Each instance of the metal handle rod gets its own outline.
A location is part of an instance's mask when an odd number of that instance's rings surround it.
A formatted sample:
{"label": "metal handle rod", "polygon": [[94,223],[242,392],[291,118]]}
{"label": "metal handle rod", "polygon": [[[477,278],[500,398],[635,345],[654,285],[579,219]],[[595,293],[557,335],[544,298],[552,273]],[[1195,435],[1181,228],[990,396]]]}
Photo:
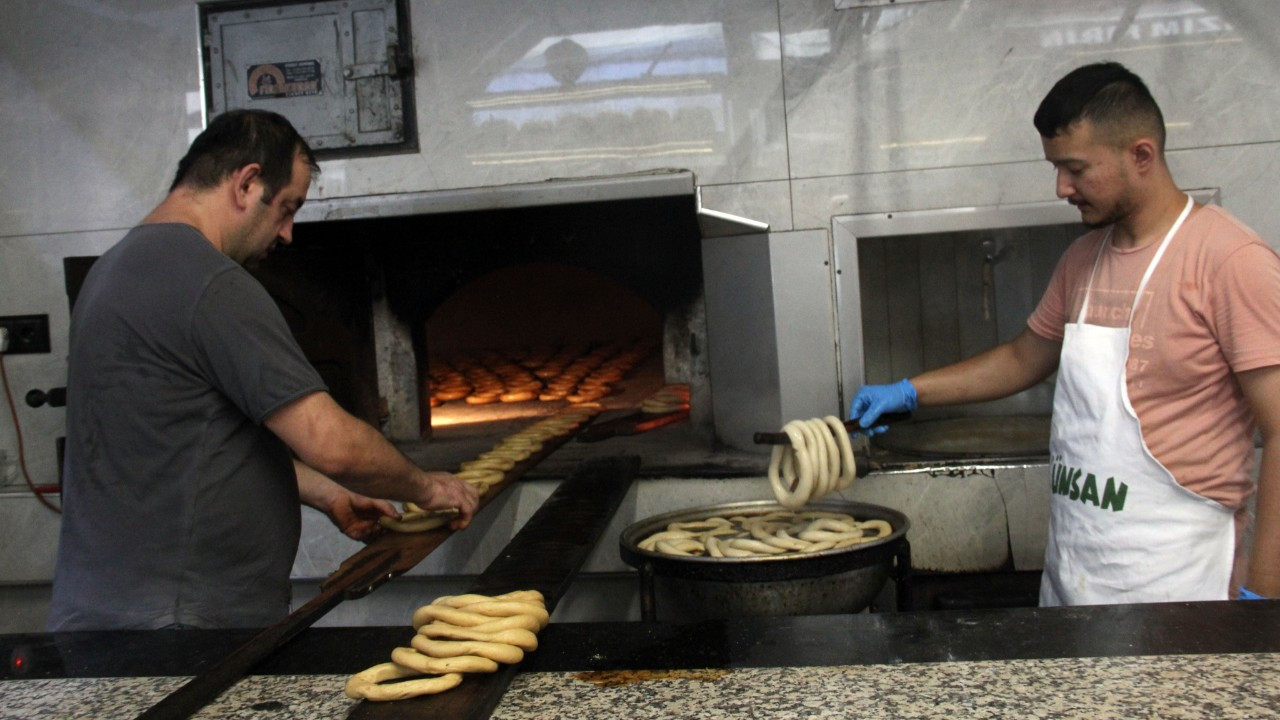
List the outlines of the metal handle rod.
{"label": "metal handle rod", "polygon": [[[753,443],[763,445],[787,445],[792,442],[785,432],[756,432],[753,437]],[[912,415],[909,411],[899,413],[888,413],[881,415],[877,421],[877,425],[901,423],[911,419]],[[859,424],[857,420],[848,420],[843,422],[844,426],[850,433],[865,430]]]}

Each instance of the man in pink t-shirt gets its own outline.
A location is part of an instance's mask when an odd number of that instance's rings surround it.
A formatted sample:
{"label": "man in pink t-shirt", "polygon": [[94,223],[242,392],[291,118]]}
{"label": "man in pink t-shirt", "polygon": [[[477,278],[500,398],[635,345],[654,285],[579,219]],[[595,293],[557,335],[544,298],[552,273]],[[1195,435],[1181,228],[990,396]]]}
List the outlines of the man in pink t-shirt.
{"label": "man in pink t-shirt", "polygon": [[[1034,115],[1046,157],[1057,170],[1057,194],[1079,209],[1084,223],[1094,229],[1066,250],[1043,298],[1018,338],[968,359],[891,385],[863,386],[851,405],[850,416],[871,429],[882,413],[1000,398],[1025,390],[1057,372],[1050,450],[1050,526],[1040,604],[1061,605],[1280,597],[1280,258],[1256,234],[1219,207],[1197,205],[1175,185],[1164,158],[1164,120],[1143,81],[1117,63],[1100,63],[1079,68],[1058,81]],[[1243,553],[1241,541],[1250,520],[1246,505],[1257,490],[1257,518],[1251,555]],[[1255,432],[1264,442],[1255,486],[1253,465]]]}

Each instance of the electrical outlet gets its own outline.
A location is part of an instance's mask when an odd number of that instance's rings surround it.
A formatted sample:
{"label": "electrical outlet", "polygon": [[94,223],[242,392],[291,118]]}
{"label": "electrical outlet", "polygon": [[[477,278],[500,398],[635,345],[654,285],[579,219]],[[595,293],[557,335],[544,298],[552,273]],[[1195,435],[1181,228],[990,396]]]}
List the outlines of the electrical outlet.
{"label": "electrical outlet", "polygon": [[0,317],[0,326],[9,330],[8,349],[3,353],[7,355],[22,354],[45,353],[51,352],[49,328],[49,318],[48,314],[38,315],[10,316]]}

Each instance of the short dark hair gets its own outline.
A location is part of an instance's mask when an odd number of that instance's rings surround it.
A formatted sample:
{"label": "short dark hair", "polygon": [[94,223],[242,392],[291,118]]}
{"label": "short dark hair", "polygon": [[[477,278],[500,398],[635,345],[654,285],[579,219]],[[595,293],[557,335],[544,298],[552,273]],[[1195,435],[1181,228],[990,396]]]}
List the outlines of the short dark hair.
{"label": "short dark hair", "polygon": [[301,153],[313,172],[318,172],[319,168],[313,152],[304,139],[283,115],[263,110],[236,109],[219,115],[196,137],[185,156],[180,160],[170,191],[181,186],[203,189],[213,188],[232,173],[248,164],[259,163],[264,187],[263,201],[269,202],[279,190],[291,183],[295,156]]}
{"label": "short dark hair", "polygon": [[1147,87],[1138,76],[1117,62],[1102,62],[1077,68],[1059,80],[1042,101],[1034,116],[1034,125],[1044,138],[1053,138],[1080,122],[1087,121],[1093,124],[1112,145],[1122,147],[1143,134],[1156,140],[1160,152],[1164,151],[1165,127],[1163,114]]}

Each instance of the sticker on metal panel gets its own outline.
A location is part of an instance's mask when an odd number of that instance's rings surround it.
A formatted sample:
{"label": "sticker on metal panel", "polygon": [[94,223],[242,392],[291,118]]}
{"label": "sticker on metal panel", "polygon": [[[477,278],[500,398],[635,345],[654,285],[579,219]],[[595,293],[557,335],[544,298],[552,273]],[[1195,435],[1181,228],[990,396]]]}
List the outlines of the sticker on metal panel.
{"label": "sticker on metal panel", "polygon": [[316,60],[303,60],[278,63],[251,65],[248,69],[247,84],[249,99],[263,99],[317,95],[322,94],[320,63]]}

